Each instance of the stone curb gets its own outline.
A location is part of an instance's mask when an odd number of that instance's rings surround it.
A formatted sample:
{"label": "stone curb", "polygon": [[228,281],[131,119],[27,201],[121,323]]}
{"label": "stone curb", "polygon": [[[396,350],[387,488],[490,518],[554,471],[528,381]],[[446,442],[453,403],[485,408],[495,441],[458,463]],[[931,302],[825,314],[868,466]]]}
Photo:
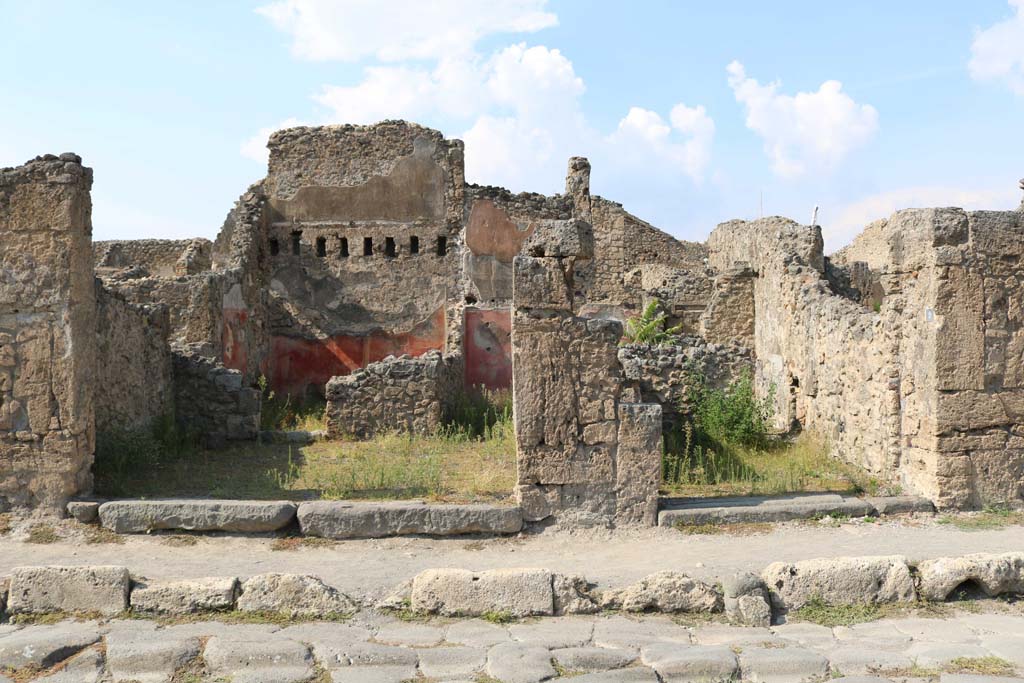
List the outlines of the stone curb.
{"label": "stone curb", "polygon": [[[599,590],[580,576],[561,575],[546,569],[502,569],[479,572],[451,568],[425,570],[370,607],[385,611],[406,608],[418,613],[451,616],[486,616],[497,613],[513,617],[591,614],[603,608],[637,612],[688,613],[724,612],[735,623],[751,626],[768,626],[774,618],[817,599],[831,605],[866,603],[911,603],[919,599],[936,602],[951,598],[963,587],[979,588],[990,597],[1024,592],[1024,552],[931,559],[913,565],[900,556],[826,558],[768,565],[759,576],[748,573],[732,576],[713,586],[676,571],[660,571],[624,588]],[[264,574],[241,581],[233,576],[189,580],[133,581],[127,568],[114,566],[72,567],[15,567],[9,581],[5,611],[10,614],[89,613],[113,616],[131,608],[143,615],[182,614],[238,610],[277,612],[314,618],[358,611],[360,603],[311,575]],[[1,589],[9,580],[0,576]]]}
{"label": "stone curb", "polygon": [[290,524],[295,517],[296,504],[286,501],[259,501],[196,499],[167,499],[163,500],[122,500],[106,502],[99,506],[98,514],[102,526],[116,533],[145,533],[158,530],[221,531],[247,533],[276,531]]}

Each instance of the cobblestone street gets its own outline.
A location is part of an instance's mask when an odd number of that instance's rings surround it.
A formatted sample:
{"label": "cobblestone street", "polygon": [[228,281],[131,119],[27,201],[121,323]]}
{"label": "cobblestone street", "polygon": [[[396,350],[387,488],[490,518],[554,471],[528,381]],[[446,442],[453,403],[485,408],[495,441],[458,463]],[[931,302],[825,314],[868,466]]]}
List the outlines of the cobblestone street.
{"label": "cobblestone street", "polygon": [[664,617],[629,618],[617,615],[538,619],[501,625],[478,619],[462,620],[405,621],[373,612],[361,612],[347,622],[311,622],[287,626],[206,622],[165,625],[143,620],[114,620],[104,623],[67,621],[50,625],[0,626],[0,669],[14,678],[0,677],[2,682],[36,680],[57,683],[230,681],[234,683],[287,683],[291,682],[384,683],[407,681],[447,681],[525,683],[570,677],[576,683],[720,681],[901,681],[982,682],[1017,681],[1016,672],[1024,672],[1024,615],[1017,606],[994,602],[978,611],[958,611],[945,619],[909,617],[831,628],[797,622],[766,628],[743,628],[714,623],[685,626]]}

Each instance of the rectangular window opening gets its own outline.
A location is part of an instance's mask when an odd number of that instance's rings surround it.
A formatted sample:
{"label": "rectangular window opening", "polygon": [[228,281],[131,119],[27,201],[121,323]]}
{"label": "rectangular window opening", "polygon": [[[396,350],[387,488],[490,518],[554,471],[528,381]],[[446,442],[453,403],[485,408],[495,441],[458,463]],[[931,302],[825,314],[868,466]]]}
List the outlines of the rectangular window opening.
{"label": "rectangular window opening", "polygon": [[316,237],[316,255],[319,257],[326,257],[326,238],[322,237]]}
{"label": "rectangular window opening", "polygon": [[269,242],[270,254],[273,255],[278,255],[280,250],[279,240],[275,238],[271,238]]}
{"label": "rectangular window opening", "polygon": [[301,241],[301,231],[297,231],[292,233],[292,253],[297,256],[300,255]]}
{"label": "rectangular window opening", "polygon": [[341,257],[346,258],[349,256],[349,246],[347,237],[342,237],[340,241],[341,245],[340,250]]}
{"label": "rectangular window opening", "polygon": [[386,237],[385,242],[385,255],[388,257],[396,257],[396,248],[395,241],[393,237]]}
{"label": "rectangular window opening", "polygon": [[442,256],[446,255],[447,251],[447,236],[441,235],[437,237],[436,247],[436,251],[438,256]]}
{"label": "rectangular window opening", "polygon": [[419,240],[418,236],[411,236],[409,246],[411,254],[419,254]]}
{"label": "rectangular window opening", "polygon": [[371,256],[373,252],[373,241],[371,237],[365,237],[363,240],[363,256]]}

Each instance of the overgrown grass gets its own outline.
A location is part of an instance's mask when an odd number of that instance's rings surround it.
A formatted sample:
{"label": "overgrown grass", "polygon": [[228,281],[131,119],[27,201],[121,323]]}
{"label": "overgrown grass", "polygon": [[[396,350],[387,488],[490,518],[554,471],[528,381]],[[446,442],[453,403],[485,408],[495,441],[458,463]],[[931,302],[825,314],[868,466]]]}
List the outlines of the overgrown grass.
{"label": "overgrown grass", "polygon": [[208,496],[219,498],[282,499],[389,499],[422,498],[447,501],[487,501],[508,499],[515,483],[515,449],[510,407],[489,398],[483,401],[470,398],[437,434],[423,435],[390,433],[365,441],[322,441],[303,446],[284,444],[243,444],[217,451],[196,448],[136,465],[97,472],[96,490],[100,495],[141,496]]}
{"label": "overgrown grass", "polygon": [[808,434],[802,434],[793,440],[774,437],[770,434],[772,396],[758,398],[750,373],[742,375],[723,388],[711,387],[700,373],[691,368],[689,375],[690,388],[682,409],[690,417],[689,421],[666,434],[663,461],[663,490],[666,494],[692,496],[767,495],[807,491],[874,492],[879,484],[857,468],[830,457],[828,445]]}
{"label": "overgrown grass", "polygon": [[298,398],[287,395],[281,396],[269,389],[266,377],[262,375],[257,382],[262,394],[261,417],[261,429],[269,431],[317,431],[326,429],[325,413],[326,402],[318,397],[302,397]]}
{"label": "overgrown grass", "polygon": [[29,529],[26,542],[36,544],[51,544],[61,540],[54,527],[48,524],[39,523],[34,525]]}
{"label": "overgrown grass", "polygon": [[716,535],[745,536],[763,534],[772,532],[773,525],[769,523],[758,522],[717,524],[713,523],[699,524],[690,524],[680,521],[675,524],[675,528],[682,533],[690,535]]}
{"label": "overgrown grass", "polygon": [[156,419],[149,429],[133,430],[116,428],[97,433],[95,458],[93,469],[96,490],[102,491],[107,495],[130,495],[130,491],[124,488],[124,482],[185,460],[198,449],[199,435],[182,431],[170,415]]}
{"label": "overgrown grass", "polygon": [[999,529],[1009,526],[1024,525],[1024,511],[1015,510],[1004,504],[987,506],[982,511],[942,515],[938,520],[939,524],[949,525],[965,531],[978,531]]}
{"label": "overgrown grass", "polygon": [[1001,658],[993,656],[984,657],[959,657],[950,661],[946,668],[949,673],[986,675],[991,676],[1014,676],[1016,672],[1015,665]]}

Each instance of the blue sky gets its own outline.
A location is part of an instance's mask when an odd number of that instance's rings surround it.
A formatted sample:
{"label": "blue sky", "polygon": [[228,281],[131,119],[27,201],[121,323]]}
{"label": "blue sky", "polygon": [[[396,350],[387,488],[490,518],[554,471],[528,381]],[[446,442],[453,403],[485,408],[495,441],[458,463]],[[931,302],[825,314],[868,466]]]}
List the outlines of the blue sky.
{"label": "blue sky", "polygon": [[592,158],[592,189],[680,238],[703,239],[718,221],[779,213],[806,222],[817,204],[829,249],[842,246],[864,223],[906,206],[955,205],[971,208],[1013,208],[1021,197],[1016,185],[1024,170],[1024,0],[716,3],[651,0],[626,3],[577,0],[263,0],[259,2],[101,3],[0,0],[0,166],[17,165],[38,154],[77,151],[94,170],[94,238],[214,236],[236,196],[264,174],[263,143],[269,130],[284,125],[410,118],[466,140],[469,180],[546,193],[561,191],[567,157],[576,153]]}

